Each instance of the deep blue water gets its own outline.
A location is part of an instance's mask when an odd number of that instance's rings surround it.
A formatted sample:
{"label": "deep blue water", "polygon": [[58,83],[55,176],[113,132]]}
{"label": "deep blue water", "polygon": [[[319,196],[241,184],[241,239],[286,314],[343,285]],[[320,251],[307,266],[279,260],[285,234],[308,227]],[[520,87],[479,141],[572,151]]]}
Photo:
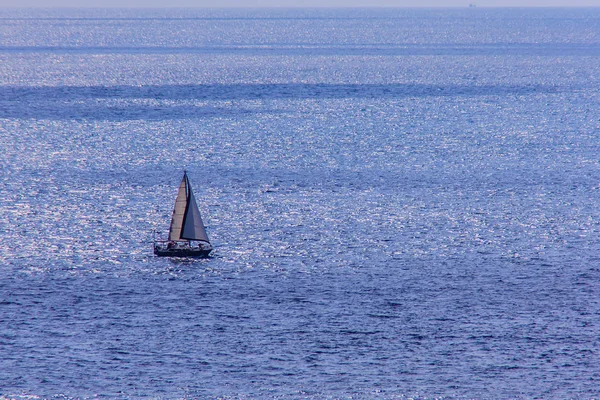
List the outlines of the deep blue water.
{"label": "deep blue water", "polygon": [[[280,398],[284,399],[517,398],[600,398],[600,9],[466,9],[229,10],[0,10],[0,398]],[[152,230],[166,232],[182,170],[188,171],[215,250],[211,259],[190,262],[155,258],[151,250]]]}

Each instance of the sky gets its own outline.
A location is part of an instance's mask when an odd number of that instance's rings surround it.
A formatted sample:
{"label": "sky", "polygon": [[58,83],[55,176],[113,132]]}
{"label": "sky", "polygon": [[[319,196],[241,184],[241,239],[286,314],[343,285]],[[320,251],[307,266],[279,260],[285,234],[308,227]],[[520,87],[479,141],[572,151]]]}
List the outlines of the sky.
{"label": "sky", "polygon": [[600,7],[600,0],[0,0],[0,7],[370,7],[466,7],[472,2],[479,7],[565,7],[584,6]]}

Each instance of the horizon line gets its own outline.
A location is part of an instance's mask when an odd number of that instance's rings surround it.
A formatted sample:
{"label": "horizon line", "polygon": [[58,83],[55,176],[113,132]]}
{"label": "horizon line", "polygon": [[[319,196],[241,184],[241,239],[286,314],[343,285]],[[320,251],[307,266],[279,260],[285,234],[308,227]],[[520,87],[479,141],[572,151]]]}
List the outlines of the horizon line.
{"label": "horizon line", "polygon": [[160,6],[89,6],[85,5],[71,6],[64,5],[48,6],[24,6],[0,5],[0,10],[4,10],[8,9],[15,10],[34,9],[45,10],[64,9],[79,10],[83,9],[112,10],[164,9],[182,9],[213,10],[236,9],[252,10],[253,9],[326,9],[476,9],[480,8],[491,9],[558,9],[562,8],[566,9],[577,8],[600,8],[600,5],[574,5],[516,5],[512,6],[498,5],[434,5],[412,6],[373,5],[355,6],[346,6],[342,5],[334,6],[322,6],[314,5],[310,6],[292,5],[278,6],[280,5],[259,6],[229,6],[225,5],[217,6],[186,6],[182,5]]}

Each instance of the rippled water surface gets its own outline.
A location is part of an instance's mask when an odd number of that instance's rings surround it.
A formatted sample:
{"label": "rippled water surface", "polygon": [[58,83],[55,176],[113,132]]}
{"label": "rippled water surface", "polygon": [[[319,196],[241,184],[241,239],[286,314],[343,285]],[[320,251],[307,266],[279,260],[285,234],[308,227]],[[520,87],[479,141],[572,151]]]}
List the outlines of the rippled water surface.
{"label": "rippled water surface", "polygon": [[[1,398],[357,398],[595,398],[600,394],[600,9],[476,9],[432,10],[6,10],[0,12],[0,389]],[[215,250],[211,259],[192,261],[155,258],[151,250],[152,230],[167,232],[175,194],[184,169],[188,171]]]}

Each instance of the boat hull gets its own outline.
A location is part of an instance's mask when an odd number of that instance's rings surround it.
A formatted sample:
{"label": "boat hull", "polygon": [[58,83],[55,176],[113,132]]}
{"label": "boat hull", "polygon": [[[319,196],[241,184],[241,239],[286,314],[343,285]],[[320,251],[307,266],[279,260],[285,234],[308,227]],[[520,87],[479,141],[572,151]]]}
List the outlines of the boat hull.
{"label": "boat hull", "polygon": [[161,257],[178,257],[199,258],[208,257],[213,248],[209,243],[201,243],[194,245],[187,242],[177,241],[154,241],[154,255]]}
{"label": "boat hull", "polygon": [[212,249],[204,250],[206,249],[160,249],[155,247],[154,254],[159,257],[175,257],[198,258],[204,258],[208,257]]}

